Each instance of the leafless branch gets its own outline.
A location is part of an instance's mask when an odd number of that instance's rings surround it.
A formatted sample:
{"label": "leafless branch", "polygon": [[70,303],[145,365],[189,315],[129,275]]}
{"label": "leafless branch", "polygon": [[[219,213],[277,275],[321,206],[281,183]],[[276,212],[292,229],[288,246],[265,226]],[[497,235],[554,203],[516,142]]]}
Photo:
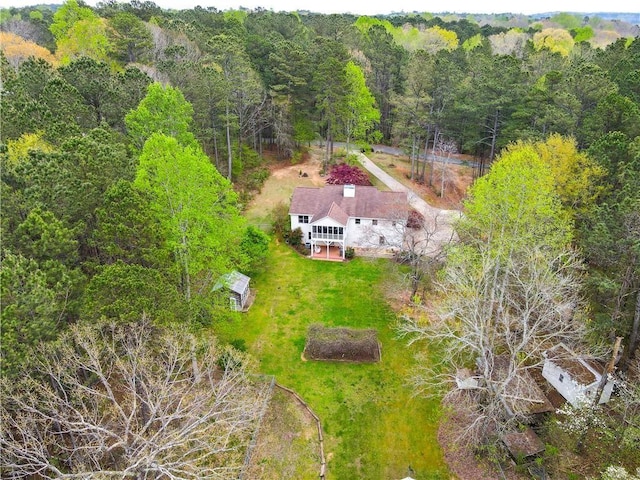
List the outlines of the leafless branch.
{"label": "leafless branch", "polygon": [[[187,335],[156,331],[148,321],[133,326],[78,326],[62,337],[56,348],[41,354],[36,370],[14,385],[2,383],[3,401],[0,411],[3,426],[0,443],[3,477],[24,478],[36,475],[40,478],[152,478],[211,479],[228,478],[239,473],[247,443],[261,416],[267,387],[249,379],[245,366],[248,360],[237,353],[224,352],[210,344],[199,342]],[[221,355],[236,357],[223,368],[217,367]]]}
{"label": "leafless branch", "polygon": [[437,310],[429,312],[428,321],[405,318],[399,328],[400,335],[407,337],[410,343],[427,339],[431,349],[437,349],[445,365],[432,365],[417,374],[413,381],[416,389],[428,382],[446,380],[441,373],[468,366],[476,371],[480,381],[474,391],[480,403],[467,432],[476,441],[480,441],[479,432],[498,431],[514,421],[521,420],[529,413],[517,406],[525,404],[534,405],[540,402],[529,388],[531,382],[524,380],[527,371],[541,365],[544,359],[542,353],[559,342],[574,345],[582,339],[584,334],[584,323],[580,315],[581,308],[580,285],[581,264],[575,252],[565,250],[552,255],[542,248],[532,247],[529,251],[507,256],[496,255],[487,248],[473,249],[459,243],[454,247],[438,288],[444,300]]}

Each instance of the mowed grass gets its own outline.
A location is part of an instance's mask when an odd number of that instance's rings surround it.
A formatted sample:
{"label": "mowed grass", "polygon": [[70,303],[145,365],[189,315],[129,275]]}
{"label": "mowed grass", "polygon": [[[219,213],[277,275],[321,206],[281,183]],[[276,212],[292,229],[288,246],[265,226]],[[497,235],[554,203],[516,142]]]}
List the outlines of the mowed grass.
{"label": "mowed grass", "polygon": [[[261,373],[274,375],[279,383],[297,391],[321,419],[325,436],[325,450],[328,461],[327,479],[403,479],[411,467],[419,479],[441,479],[449,478],[436,438],[439,409],[438,401],[414,397],[406,382],[416,364],[411,350],[394,332],[395,315],[385,302],[380,287],[385,271],[385,260],[356,259],[348,263],[314,261],[302,257],[285,246],[272,243],[269,256],[262,273],[252,279],[252,285],[257,291],[256,301],[247,314],[240,315],[237,319],[216,325],[215,332],[222,341],[244,339],[250,353],[258,359]],[[330,326],[342,326],[377,329],[382,346],[382,362],[374,364],[358,364],[303,361],[301,357],[309,324],[318,322]]]}

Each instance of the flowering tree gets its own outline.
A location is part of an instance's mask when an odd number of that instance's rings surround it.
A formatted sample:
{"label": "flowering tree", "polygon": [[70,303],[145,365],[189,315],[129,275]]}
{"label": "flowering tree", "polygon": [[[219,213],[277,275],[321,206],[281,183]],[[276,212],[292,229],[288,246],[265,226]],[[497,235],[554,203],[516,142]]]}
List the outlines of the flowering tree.
{"label": "flowering tree", "polygon": [[602,476],[602,480],[640,480],[640,468],[636,470],[636,474],[629,473],[624,467],[620,466],[615,466],[611,465],[603,472]]}
{"label": "flowering tree", "polygon": [[576,407],[567,402],[555,412],[562,416],[559,425],[562,430],[570,434],[578,437],[577,446],[581,448],[588,433],[593,429],[602,429],[607,427],[606,419],[601,408],[586,396],[583,395],[576,400]]}

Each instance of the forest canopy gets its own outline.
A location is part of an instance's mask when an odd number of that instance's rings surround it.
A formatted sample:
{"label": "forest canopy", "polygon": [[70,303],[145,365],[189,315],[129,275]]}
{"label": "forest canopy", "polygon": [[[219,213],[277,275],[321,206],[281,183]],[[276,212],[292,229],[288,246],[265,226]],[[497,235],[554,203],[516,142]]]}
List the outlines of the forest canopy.
{"label": "forest canopy", "polygon": [[[333,167],[335,141],[365,151],[374,144],[396,145],[411,159],[410,180],[427,184],[427,162],[418,160],[434,150],[444,156],[459,153],[472,160],[476,182],[465,205],[468,220],[459,224],[460,245],[452,251],[445,275],[461,295],[446,299],[466,317],[493,309],[479,293],[494,278],[505,279],[491,291],[507,302],[529,297],[521,288],[533,278],[551,278],[556,289],[545,307],[555,309],[551,318],[561,325],[566,301],[588,303],[588,333],[580,331],[581,340],[624,336],[623,366],[638,351],[640,323],[640,26],[629,21],[563,12],[550,16],[413,14],[370,17],[262,10],[163,9],[149,1],[103,1],[92,7],[79,0],[67,0],[63,5],[0,9],[0,156],[2,344],[0,369],[7,391],[22,372],[56,367],[45,346],[60,354],[59,337],[75,344],[104,335],[95,347],[115,358],[104,338],[118,338],[148,317],[153,332],[197,331],[234,316],[214,284],[229,271],[259,272],[269,251],[269,235],[245,220],[243,210],[269,175],[272,162],[299,162],[313,143],[325,147],[322,174],[365,181],[350,166]],[[14,416],[5,409],[1,415],[36,433],[40,422],[74,420]],[[499,346],[518,360],[542,349],[534,337],[525,347]],[[24,394],[8,410],[54,400]],[[474,300],[472,313],[455,302],[466,295]],[[42,379],[33,377],[18,385],[22,394]],[[579,296],[566,290],[579,276]],[[507,327],[514,321],[512,312],[499,318]],[[67,360],[86,361],[78,348]],[[201,350],[215,364],[221,353]],[[42,464],[55,476],[57,465]],[[86,380],[82,371],[69,382]],[[69,460],[80,471],[86,464]],[[147,349],[142,343],[124,347]]]}

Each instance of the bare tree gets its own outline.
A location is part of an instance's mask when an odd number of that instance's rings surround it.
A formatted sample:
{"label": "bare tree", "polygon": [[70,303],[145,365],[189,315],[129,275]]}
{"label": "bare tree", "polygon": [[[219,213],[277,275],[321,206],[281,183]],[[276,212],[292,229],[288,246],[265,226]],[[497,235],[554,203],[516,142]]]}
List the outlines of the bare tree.
{"label": "bare tree", "polygon": [[562,251],[551,257],[539,247],[505,258],[492,254],[488,248],[475,251],[464,245],[457,245],[449,255],[443,281],[437,285],[445,301],[431,312],[428,323],[407,317],[400,327],[401,335],[409,335],[410,343],[423,339],[439,346],[444,365],[426,365],[414,378],[416,389],[421,390],[424,385],[451,381],[454,377],[449,373],[469,366],[477,371],[475,394],[478,400],[475,420],[468,425],[467,434],[473,443],[482,443],[487,440],[490,433],[506,428],[514,421],[523,421],[541,400],[537,398],[528,379],[528,371],[541,365],[544,359],[542,353],[559,342],[574,344],[583,337],[584,325],[580,315],[580,262],[574,252]]}
{"label": "bare tree", "polygon": [[444,198],[447,178],[449,175],[447,168],[451,155],[457,153],[457,148],[456,143],[452,140],[448,140],[440,139],[437,144],[435,150],[438,154],[440,158],[442,163],[441,168],[441,180],[440,197]]}
{"label": "bare tree", "polygon": [[62,478],[208,479],[237,478],[249,439],[263,413],[269,390],[266,385],[251,381],[246,372],[246,359],[237,353],[223,352],[211,344],[199,342],[190,335],[158,331],[146,320],[137,325],[76,326],[63,336],[57,346],[41,352],[35,368],[16,384],[2,383],[0,454],[3,478]]}
{"label": "bare tree", "polygon": [[440,216],[436,215],[431,219],[426,219],[415,210],[410,213],[409,220],[404,224],[398,223],[399,228],[403,228],[403,243],[397,254],[397,258],[410,266],[409,278],[411,289],[411,298],[414,299],[425,280],[431,279],[443,261],[444,251],[441,244],[435,243],[435,238],[442,226]]}
{"label": "bare tree", "polygon": [[[447,228],[447,219],[436,212],[432,217],[427,218],[415,209],[410,210],[408,215],[403,215],[398,207],[398,212],[390,222],[392,226],[386,225],[386,222],[367,228],[367,235],[371,240],[373,247],[392,250],[397,261],[410,267],[407,277],[411,292],[410,299],[415,300],[420,288],[425,286],[425,282],[433,276],[441,264],[444,257],[444,245],[452,242],[454,234],[453,230]],[[449,231],[448,239],[442,235]],[[380,243],[372,243],[379,239]]]}
{"label": "bare tree", "polygon": [[488,36],[490,42],[493,54],[498,55],[512,55],[518,58],[522,58],[527,40],[530,38],[530,34],[519,32],[515,29],[497,34]]}
{"label": "bare tree", "polygon": [[531,149],[523,147],[518,151],[508,152],[496,161],[487,175],[477,180],[470,190],[464,215],[455,226],[461,241],[448,249],[446,263],[438,288],[440,301],[425,321],[407,318],[400,330],[402,334],[411,335],[412,340],[423,339],[430,341],[430,349],[436,348],[442,361],[439,365],[427,364],[416,380],[417,388],[426,382],[451,379],[440,374],[466,369],[477,373],[456,382],[459,387],[472,389],[477,402],[476,416],[467,433],[478,443],[486,442],[491,436],[515,421],[523,421],[532,413],[538,413],[547,401],[529,378],[529,372],[544,362],[543,352],[562,342],[575,349],[584,337],[585,323],[582,316],[581,279],[583,266],[577,254],[570,247],[570,226],[553,189],[550,173]]}

